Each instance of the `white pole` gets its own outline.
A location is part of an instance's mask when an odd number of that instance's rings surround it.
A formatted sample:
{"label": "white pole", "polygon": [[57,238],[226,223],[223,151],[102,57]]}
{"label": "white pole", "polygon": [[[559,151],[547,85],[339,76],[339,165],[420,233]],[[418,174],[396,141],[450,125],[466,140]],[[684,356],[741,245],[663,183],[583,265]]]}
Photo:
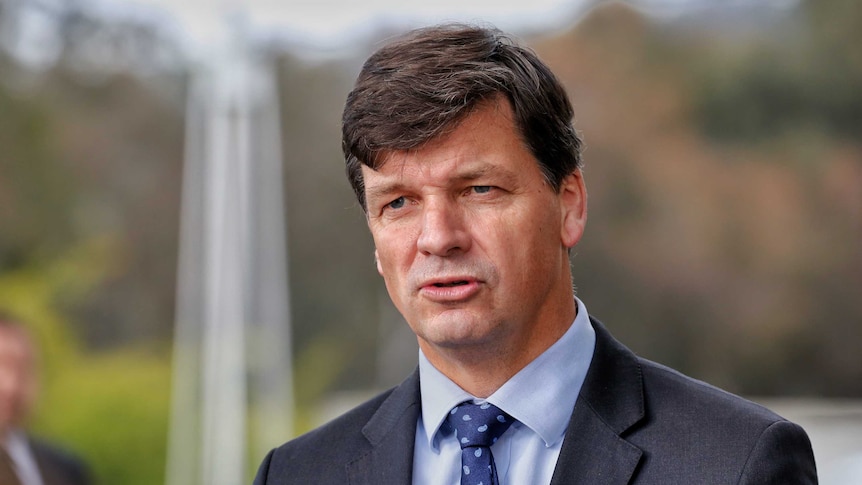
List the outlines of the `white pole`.
{"label": "white pole", "polygon": [[247,457],[255,467],[267,450],[292,435],[292,394],[285,228],[277,90],[273,70],[235,38],[231,44],[193,74],[188,107],[187,138],[179,269],[172,414],[166,482],[170,485],[230,485],[246,482],[251,470]]}

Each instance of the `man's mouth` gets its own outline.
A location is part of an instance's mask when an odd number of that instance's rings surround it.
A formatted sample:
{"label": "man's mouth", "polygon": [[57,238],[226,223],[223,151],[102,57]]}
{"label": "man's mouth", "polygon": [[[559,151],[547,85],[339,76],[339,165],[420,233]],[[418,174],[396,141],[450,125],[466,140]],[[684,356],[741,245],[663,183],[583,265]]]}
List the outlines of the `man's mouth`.
{"label": "man's mouth", "polygon": [[461,276],[465,279],[460,279],[457,276],[450,278],[443,277],[435,281],[433,280],[427,282],[419,288],[419,293],[430,301],[445,304],[451,304],[467,300],[477,294],[481,288],[481,282],[469,276]]}
{"label": "man's mouth", "polygon": [[455,281],[443,283],[433,283],[432,286],[441,288],[458,286],[467,285],[469,282],[465,280],[458,280],[460,281]]}

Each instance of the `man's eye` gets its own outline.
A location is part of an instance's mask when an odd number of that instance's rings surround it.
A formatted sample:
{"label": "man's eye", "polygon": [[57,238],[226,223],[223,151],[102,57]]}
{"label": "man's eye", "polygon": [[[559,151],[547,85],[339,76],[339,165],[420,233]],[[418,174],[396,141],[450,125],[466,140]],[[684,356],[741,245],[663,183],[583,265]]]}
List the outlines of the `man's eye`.
{"label": "man's eye", "polygon": [[472,188],[475,193],[480,194],[484,194],[490,192],[492,188],[491,186],[473,186]]}
{"label": "man's eye", "polygon": [[402,196],[390,202],[386,207],[392,209],[398,209],[402,208],[405,204],[406,201],[404,197]]}

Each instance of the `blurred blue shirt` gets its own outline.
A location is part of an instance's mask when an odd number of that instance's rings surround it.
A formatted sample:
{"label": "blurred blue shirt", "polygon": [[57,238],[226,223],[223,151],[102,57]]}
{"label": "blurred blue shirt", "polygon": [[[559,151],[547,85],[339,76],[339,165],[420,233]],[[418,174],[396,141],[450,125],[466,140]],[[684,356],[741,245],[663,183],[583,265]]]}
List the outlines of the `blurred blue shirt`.
{"label": "blurred blue shirt", "polygon": [[591,361],[595,344],[595,333],[589,321],[587,310],[582,302],[576,298],[577,315],[572,325],[560,339],[485,400],[479,399],[469,394],[435,368],[420,350],[419,363],[422,410],[417,426],[415,440],[413,485],[460,485],[461,450],[453,431],[444,420],[455,405],[467,400],[479,403],[486,401],[498,406],[518,421],[491,447],[501,485],[544,484],[550,483],[570,417]]}

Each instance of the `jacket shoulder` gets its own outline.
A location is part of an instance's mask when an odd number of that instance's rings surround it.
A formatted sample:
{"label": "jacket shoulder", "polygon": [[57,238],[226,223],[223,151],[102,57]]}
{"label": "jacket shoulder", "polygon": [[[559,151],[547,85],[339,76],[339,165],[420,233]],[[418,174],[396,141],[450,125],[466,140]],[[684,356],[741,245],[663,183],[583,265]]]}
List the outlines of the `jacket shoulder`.
{"label": "jacket shoulder", "polygon": [[748,425],[759,424],[762,429],[783,418],[767,408],[707,383],[693,378],[666,366],[638,357],[643,375],[644,391],[648,414],[655,418],[665,415],[674,416],[678,420],[687,418],[705,422],[720,421],[727,419],[742,420]]}
{"label": "jacket shoulder", "polygon": [[46,485],[60,484],[67,485],[87,485],[92,483],[92,474],[87,464],[76,455],[67,450],[42,440],[30,438],[30,445],[40,473]]}
{"label": "jacket shoulder", "polygon": [[285,443],[270,452],[259,470],[255,483],[281,483],[275,477],[290,477],[299,484],[304,479],[320,479],[322,471],[337,476],[343,475],[347,464],[368,450],[370,444],[361,431],[393,391],[389,390],[365,402],[326,424]]}
{"label": "jacket shoulder", "polygon": [[816,472],[811,444],[804,430],[765,407],[656,363],[638,358],[643,375],[645,418],[630,431],[628,440],[644,449],[643,472],[662,470],[682,479],[695,479],[687,475],[698,469],[698,480],[705,479],[710,483],[816,483]]}

